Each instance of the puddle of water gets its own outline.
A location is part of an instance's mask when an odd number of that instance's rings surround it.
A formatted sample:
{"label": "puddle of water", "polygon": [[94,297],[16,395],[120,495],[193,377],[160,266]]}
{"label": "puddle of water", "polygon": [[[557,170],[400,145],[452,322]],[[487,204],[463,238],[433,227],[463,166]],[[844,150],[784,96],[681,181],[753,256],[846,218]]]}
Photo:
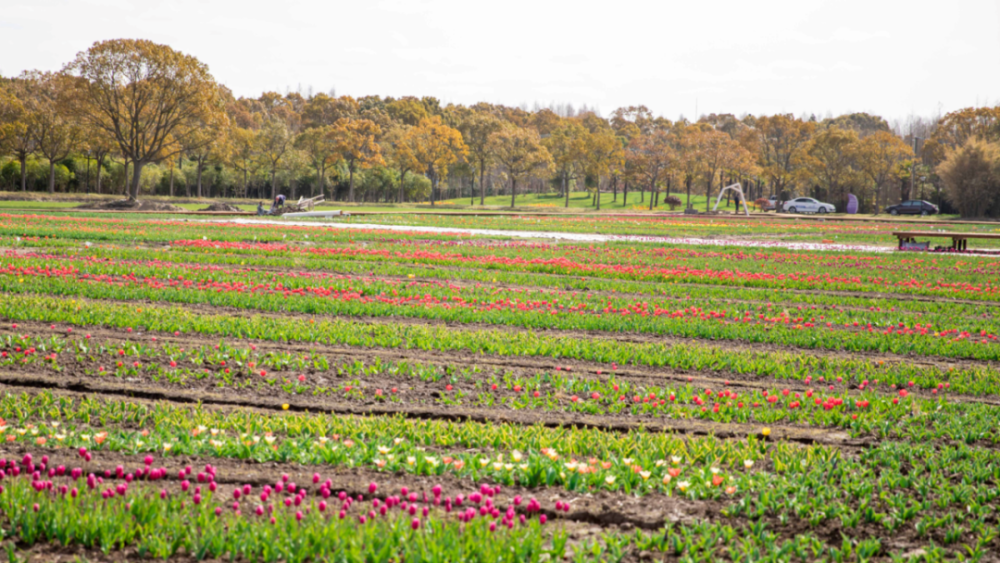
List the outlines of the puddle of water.
{"label": "puddle of water", "polygon": [[479,236],[508,237],[559,240],[579,242],[607,242],[620,241],[658,243],[669,245],[699,245],[756,248],[777,248],[793,250],[810,251],[874,252],[883,253],[895,251],[895,246],[886,246],[839,244],[735,239],[717,239],[595,234],[557,232],[435,227],[431,226],[409,226],[356,223],[271,220],[259,219],[231,218],[225,219],[187,220],[191,222],[205,222],[218,223],[304,226],[322,228],[357,229]]}

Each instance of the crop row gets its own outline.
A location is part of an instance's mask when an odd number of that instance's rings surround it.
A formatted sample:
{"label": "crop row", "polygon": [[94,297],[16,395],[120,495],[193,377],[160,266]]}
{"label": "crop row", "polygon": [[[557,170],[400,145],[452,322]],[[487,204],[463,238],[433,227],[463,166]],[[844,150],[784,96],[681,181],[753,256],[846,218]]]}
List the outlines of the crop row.
{"label": "crop row", "polygon": [[[165,301],[183,303],[203,303],[257,310],[352,316],[401,316],[468,323],[480,322],[533,328],[663,334],[695,338],[750,341],[813,348],[924,354],[985,360],[1000,359],[996,326],[973,331],[955,328],[943,329],[935,323],[877,327],[859,313],[814,317],[794,316],[785,312],[771,315],[746,311],[707,311],[694,307],[670,309],[643,302],[627,304],[607,298],[602,305],[568,298],[566,306],[556,300],[530,301],[495,299],[483,301],[489,290],[471,288],[464,292],[470,297],[457,296],[451,288],[436,289],[416,288],[411,295],[398,295],[399,291],[387,282],[371,282],[368,288],[355,288],[349,279],[333,285],[296,287],[282,283],[257,283],[253,273],[231,273],[229,278],[243,277],[245,281],[192,280],[181,277],[169,279],[135,275],[115,276],[100,273],[99,265],[87,265],[88,274],[71,267],[53,270],[46,267],[12,263],[0,270],[0,291],[25,292],[103,299]],[[843,318],[860,320],[839,322]]]}
{"label": "crop row", "polygon": [[[567,536],[564,532],[544,533],[541,526],[548,518],[531,504],[517,514],[514,503],[504,508],[503,515],[487,496],[474,491],[467,502],[462,494],[442,499],[439,487],[432,500],[414,493],[376,496],[377,483],[370,484],[369,495],[350,496],[319,486],[316,473],[312,493],[284,479],[258,489],[247,484],[229,489],[216,486],[216,471],[210,464],[197,474],[196,485],[191,485],[191,466],[179,487],[157,487],[167,470],[153,467],[154,457],[145,456],[144,465],[134,470],[88,474],[87,461],[81,467],[47,466],[48,457],[26,454],[19,460],[4,460],[3,467],[11,476],[0,489],[0,503],[12,534],[16,533],[22,546],[44,541],[108,550],[133,546],[142,557],[166,558],[186,553],[198,559],[223,556],[268,561],[305,561],[348,555],[361,560],[450,560],[535,561],[566,555]],[[446,517],[454,509],[462,514],[459,518]]]}
{"label": "crop row", "polygon": [[[221,249],[253,256],[275,252],[287,257],[320,257],[375,261],[402,259],[436,265],[468,265],[495,270],[524,271],[622,279],[685,281],[732,286],[739,285],[811,289],[843,289],[855,291],[891,291],[934,295],[953,294],[976,299],[987,299],[999,289],[993,286],[998,268],[996,259],[979,257],[946,257],[923,259],[900,255],[856,256],[834,253],[746,252],[738,250],[701,250],[694,248],[665,248],[634,243],[580,246],[513,242],[483,242],[461,237],[339,230],[321,227],[258,226],[172,222],[128,222],[103,220],[100,240],[129,244],[137,238],[204,249]],[[79,219],[10,217],[10,225],[0,226],[0,232],[12,237],[21,231],[34,231],[24,243],[47,245],[86,241],[93,230],[79,227]]]}
{"label": "crop row", "polygon": [[[298,254],[343,257],[359,260],[383,261],[387,259],[438,265],[469,265],[504,270],[664,282],[687,282],[732,286],[861,291],[894,291],[921,295],[948,296],[995,300],[1000,293],[1000,286],[994,286],[997,270],[996,262],[962,271],[962,278],[947,282],[947,276],[925,264],[910,275],[885,277],[886,269],[869,263],[862,257],[851,257],[855,262],[841,265],[839,259],[827,259],[834,267],[823,273],[823,263],[809,260],[808,269],[793,269],[781,256],[726,253],[714,253],[670,267],[664,265],[671,257],[639,254],[634,247],[609,245],[600,247],[607,260],[602,262],[587,252],[575,259],[567,253],[573,248],[554,247],[545,251],[535,251],[519,248],[500,254],[491,249],[487,252],[477,252],[474,245],[460,251],[444,252],[436,249],[408,248],[346,246],[342,247],[312,247],[281,244],[216,241],[204,239],[170,241],[172,246],[240,251],[253,254],[276,253],[294,256]],[[718,269],[718,264],[728,259],[747,263],[731,269]],[[870,275],[864,278],[856,270],[869,270]],[[926,280],[932,273],[942,277]],[[805,255],[826,259],[823,255]]]}
{"label": "crop row", "polygon": [[[828,545],[812,534],[801,534],[783,541],[762,522],[742,530],[722,523],[668,524],[657,533],[603,533],[598,544],[588,539],[570,548],[566,530],[546,525],[552,510],[543,511],[536,501],[515,497],[503,512],[490,499],[501,487],[482,487],[478,492],[442,498],[437,487],[417,494],[402,486],[396,494],[387,494],[375,482],[368,484],[368,494],[351,495],[322,488],[312,498],[303,486],[289,488],[287,478],[263,487],[258,501],[245,495],[256,493],[251,485],[236,486],[227,500],[228,489],[216,486],[217,471],[210,463],[198,475],[204,485],[157,486],[165,470],[151,467],[154,460],[148,455],[140,469],[84,476],[84,467],[48,467],[45,455],[37,465],[28,453],[18,462],[9,459],[5,466],[13,475],[0,490],[0,504],[11,533],[16,533],[23,548],[45,541],[58,541],[61,545],[97,548],[105,553],[130,546],[141,556],[165,558],[186,554],[198,559],[211,557],[297,562],[330,558],[361,561],[486,561],[537,562],[572,556],[574,561],[620,561],[628,553],[664,552],[693,561],[711,561],[726,553],[737,560],[764,551],[778,550],[803,560],[822,554],[838,560],[877,553],[882,548],[879,539],[845,540],[838,545]],[[941,558],[947,553],[938,547],[931,552]],[[177,478],[190,477],[190,465]],[[47,480],[39,474],[47,469],[51,474]],[[554,511],[570,510],[565,503]],[[39,473],[20,472],[30,467]]]}
{"label": "crop row", "polygon": [[[446,215],[387,214],[362,217],[361,222],[385,225],[448,228],[547,231],[625,235],[687,237],[723,236],[744,238],[755,235],[782,235],[785,240],[806,240],[843,243],[854,242],[874,243],[884,245],[893,241],[892,232],[901,229],[900,223],[891,222],[790,219],[782,220],[771,217],[755,217],[749,220],[738,217],[713,218],[693,217],[677,217],[599,215],[569,216],[565,217],[520,215],[480,215],[473,217]],[[990,232],[990,226],[947,224],[948,231],[975,232]],[[941,228],[936,224],[923,225],[907,224],[902,227],[909,231],[934,231]]]}
{"label": "crop row", "polygon": [[[388,260],[379,262],[308,256],[294,259],[294,270],[289,267],[289,261],[277,255],[234,254],[223,250],[196,252],[173,252],[112,246],[91,247],[81,254],[80,249],[46,246],[46,255],[53,257],[72,256],[119,265],[119,274],[131,273],[134,267],[149,266],[163,269],[178,267],[196,271],[219,271],[223,265],[236,270],[259,271],[263,269],[284,274],[309,274],[317,277],[337,275],[364,279],[375,278],[408,280],[412,283],[436,286],[485,285],[504,292],[529,292],[544,299],[572,294],[607,294],[611,297],[626,296],[680,301],[703,308],[718,307],[722,303],[745,303],[751,307],[771,309],[776,306],[829,310],[864,310],[883,313],[886,322],[908,321],[907,314],[932,314],[940,312],[940,302],[933,300],[912,300],[903,295],[894,298],[889,294],[850,294],[807,291],[784,292],[778,295],[768,288],[731,287],[693,284],[666,284],[652,282],[520,272],[477,268],[473,266],[442,269],[431,266]],[[947,301],[952,318],[989,318],[995,307],[990,303],[974,301]],[[8,251],[8,256],[24,255],[25,251]],[[332,270],[340,274],[324,274]]]}
{"label": "crop row", "polygon": [[976,327],[948,328],[956,319],[956,311],[918,310],[921,322],[910,320],[910,326],[897,313],[874,306],[847,310],[829,302],[817,312],[817,305],[798,305],[791,311],[773,312],[774,303],[760,303],[755,307],[736,302],[728,312],[717,305],[724,295],[717,293],[709,298],[692,298],[688,294],[680,303],[675,295],[658,295],[643,299],[614,292],[596,295],[589,291],[548,290],[529,287],[507,287],[479,282],[464,284],[418,281],[409,273],[406,278],[390,278],[367,275],[350,276],[319,271],[286,270],[281,272],[260,271],[253,267],[223,268],[216,265],[196,265],[156,260],[106,261],[97,257],[8,252],[5,273],[10,275],[79,278],[129,286],[139,284],[151,287],[178,287],[257,294],[329,296],[370,302],[374,298],[404,306],[445,303],[455,307],[487,309],[513,309],[560,314],[564,313],[686,317],[745,321],[746,316],[772,323],[797,324],[806,327],[852,326],[878,330],[899,329],[904,333],[976,335],[995,341],[998,328],[982,306],[970,307],[966,315],[979,317]]}
{"label": "crop row", "polygon": [[[698,448],[707,465],[688,465],[688,457],[654,457],[640,447],[630,457],[576,461],[551,447],[539,450],[521,446],[519,452],[465,454],[443,450],[423,453],[395,434],[372,430],[387,421],[370,421],[365,436],[326,435],[331,425],[345,425],[344,420],[298,414],[300,439],[266,434],[266,427],[292,427],[287,415],[269,418],[249,414],[239,431],[195,425],[206,417],[221,416],[162,406],[144,417],[150,429],[100,431],[66,421],[102,410],[137,412],[137,407],[92,401],[78,406],[59,400],[60,421],[9,427],[17,442],[50,445],[72,448],[114,449],[134,454],[150,451],[170,455],[201,455],[356,466],[360,463],[375,470],[391,470],[428,475],[455,472],[456,459],[472,479],[512,486],[530,484],[532,475],[540,475],[536,485],[560,486],[575,490],[606,489],[643,493],[656,490],[690,499],[718,498],[725,504],[722,513],[732,518],[802,520],[816,526],[835,520],[845,531],[872,524],[890,534],[910,529],[919,537],[945,545],[960,544],[986,550],[997,538],[990,524],[997,516],[997,481],[1000,477],[1000,455],[993,451],[966,447],[885,442],[862,452],[858,458],[841,456],[836,449],[787,447],[751,438],[714,444],[707,438],[681,447]],[[7,397],[0,405],[3,415],[18,411],[25,420],[52,407],[30,407],[46,400]],[[386,459],[392,454],[404,458],[392,467]],[[592,431],[572,431],[582,435],[597,435]],[[519,444],[520,432],[508,439]],[[635,438],[622,437],[624,444]],[[477,432],[491,431],[479,426]]]}
{"label": "crop row", "polygon": [[430,325],[371,324],[336,319],[320,320],[302,318],[197,314],[186,309],[153,305],[141,307],[29,295],[12,295],[0,302],[0,316],[11,319],[116,327],[121,329],[140,328],[161,332],[196,333],[229,337],[373,347],[452,351],[505,356],[534,356],[582,360],[606,365],[668,367],[675,369],[726,372],[750,376],[798,380],[823,378],[833,380],[839,377],[850,383],[879,380],[886,385],[904,386],[913,380],[918,388],[935,389],[945,378],[954,393],[997,394],[1000,385],[989,365],[947,370],[946,379],[939,368],[859,358],[846,358],[785,352],[750,352],[697,345],[672,345],[547,336],[523,332],[509,332],[499,339],[493,331],[462,330]]}
{"label": "crop row", "polygon": [[[289,340],[368,347],[455,350],[511,356],[543,356],[593,361],[607,365],[665,366],[676,369],[718,371],[754,377],[772,376],[779,379],[840,379],[856,385],[866,380],[901,386],[914,382],[920,388],[935,389],[946,380],[954,392],[996,394],[996,377],[988,366],[974,366],[942,372],[939,368],[910,365],[905,362],[889,362],[832,356],[813,356],[801,353],[732,351],[699,345],[666,345],[651,343],[618,343],[597,339],[556,338],[529,334],[508,334],[500,342],[493,332],[457,330],[441,326],[370,324],[339,320],[322,320],[274,317],[235,318],[225,315],[197,315],[185,309],[156,306],[135,307],[86,301],[64,300],[28,295],[12,296],[0,304],[0,313],[9,318],[73,323],[78,326],[97,325],[110,326],[128,330],[134,327],[166,332],[187,332],[269,340]],[[64,334],[66,329],[54,327],[53,336]],[[55,340],[50,346],[55,348],[61,345]]]}
{"label": "crop row", "polygon": [[[874,433],[923,440],[932,437],[967,442],[1000,441],[996,429],[996,409],[976,403],[949,404],[944,398],[951,384],[941,382],[928,395],[938,400],[914,402],[915,381],[900,389],[865,380],[855,392],[843,380],[807,379],[801,383],[816,387],[793,391],[761,380],[734,390],[726,384],[716,388],[697,387],[689,383],[663,384],[616,375],[617,365],[582,377],[567,367],[544,372],[433,365],[407,361],[385,361],[377,357],[370,363],[355,359],[333,361],[318,353],[256,352],[256,346],[234,346],[224,342],[188,351],[170,343],[146,342],[95,343],[87,335],[74,340],[9,335],[0,341],[0,367],[22,368],[30,366],[57,374],[64,372],[182,386],[205,385],[251,391],[265,397],[281,391],[288,396],[328,397],[341,404],[434,405],[634,417],[696,418],[721,423],[762,424],[800,424],[841,427],[860,437]],[[928,414],[913,418],[914,411]]]}

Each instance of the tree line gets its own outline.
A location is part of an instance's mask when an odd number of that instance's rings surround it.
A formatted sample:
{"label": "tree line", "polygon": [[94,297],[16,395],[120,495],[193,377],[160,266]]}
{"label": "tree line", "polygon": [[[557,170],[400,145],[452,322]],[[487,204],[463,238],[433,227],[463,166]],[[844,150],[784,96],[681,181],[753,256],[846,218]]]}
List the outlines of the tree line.
{"label": "tree line", "polygon": [[592,111],[526,109],[493,104],[443,105],[436,98],[281,94],[269,91],[256,98],[236,97],[194,57],[146,40],[110,40],[96,43],[56,72],[28,71],[14,77],[0,77],[0,184],[4,189],[118,193],[136,201],[142,194],[208,197],[273,198],[278,192],[292,196],[324,194],[330,200],[377,203],[437,201],[462,197],[483,204],[487,196],[508,195],[513,208],[523,192],[558,194],[568,207],[570,192],[590,192],[593,207],[601,207],[601,193],[612,194],[612,205],[625,205],[632,190],[647,207],[690,205],[692,194],[714,195],[722,185],[740,181],[749,198],[812,196],[845,209],[849,193],[858,197],[861,212],[872,212],[903,199],[928,199],[967,215],[1000,215],[1000,108],[972,108],[954,112],[924,125],[921,136],[896,134],[883,118],[862,113],[819,119],[785,115],[759,116],[707,115],[692,121],[656,117],[644,106],[621,107],[605,118]]}

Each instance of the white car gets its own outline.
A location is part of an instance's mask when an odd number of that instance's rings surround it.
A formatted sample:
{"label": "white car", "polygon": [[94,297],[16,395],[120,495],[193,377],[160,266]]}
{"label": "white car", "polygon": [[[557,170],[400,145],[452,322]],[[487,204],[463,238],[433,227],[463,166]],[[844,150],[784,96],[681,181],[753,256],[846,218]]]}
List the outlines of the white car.
{"label": "white car", "polygon": [[783,203],[782,210],[788,213],[818,213],[822,214],[835,212],[835,206],[831,204],[818,201],[812,198],[804,197],[800,197]]}

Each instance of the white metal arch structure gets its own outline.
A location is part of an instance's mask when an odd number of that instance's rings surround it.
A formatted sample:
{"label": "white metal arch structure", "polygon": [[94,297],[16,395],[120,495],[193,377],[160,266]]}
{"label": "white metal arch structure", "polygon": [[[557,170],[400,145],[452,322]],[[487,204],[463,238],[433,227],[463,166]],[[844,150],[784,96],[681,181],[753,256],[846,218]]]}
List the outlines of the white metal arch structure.
{"label": "white metal arch structure", "polygon": [[722,188],[719,193],[716,203],[712,211],[716,211],[723,195],[727,190],[731,190],[738,194],[743,205],[746,216],[749,217],[749,213],[743,191],[740,183],[736,183]]}

